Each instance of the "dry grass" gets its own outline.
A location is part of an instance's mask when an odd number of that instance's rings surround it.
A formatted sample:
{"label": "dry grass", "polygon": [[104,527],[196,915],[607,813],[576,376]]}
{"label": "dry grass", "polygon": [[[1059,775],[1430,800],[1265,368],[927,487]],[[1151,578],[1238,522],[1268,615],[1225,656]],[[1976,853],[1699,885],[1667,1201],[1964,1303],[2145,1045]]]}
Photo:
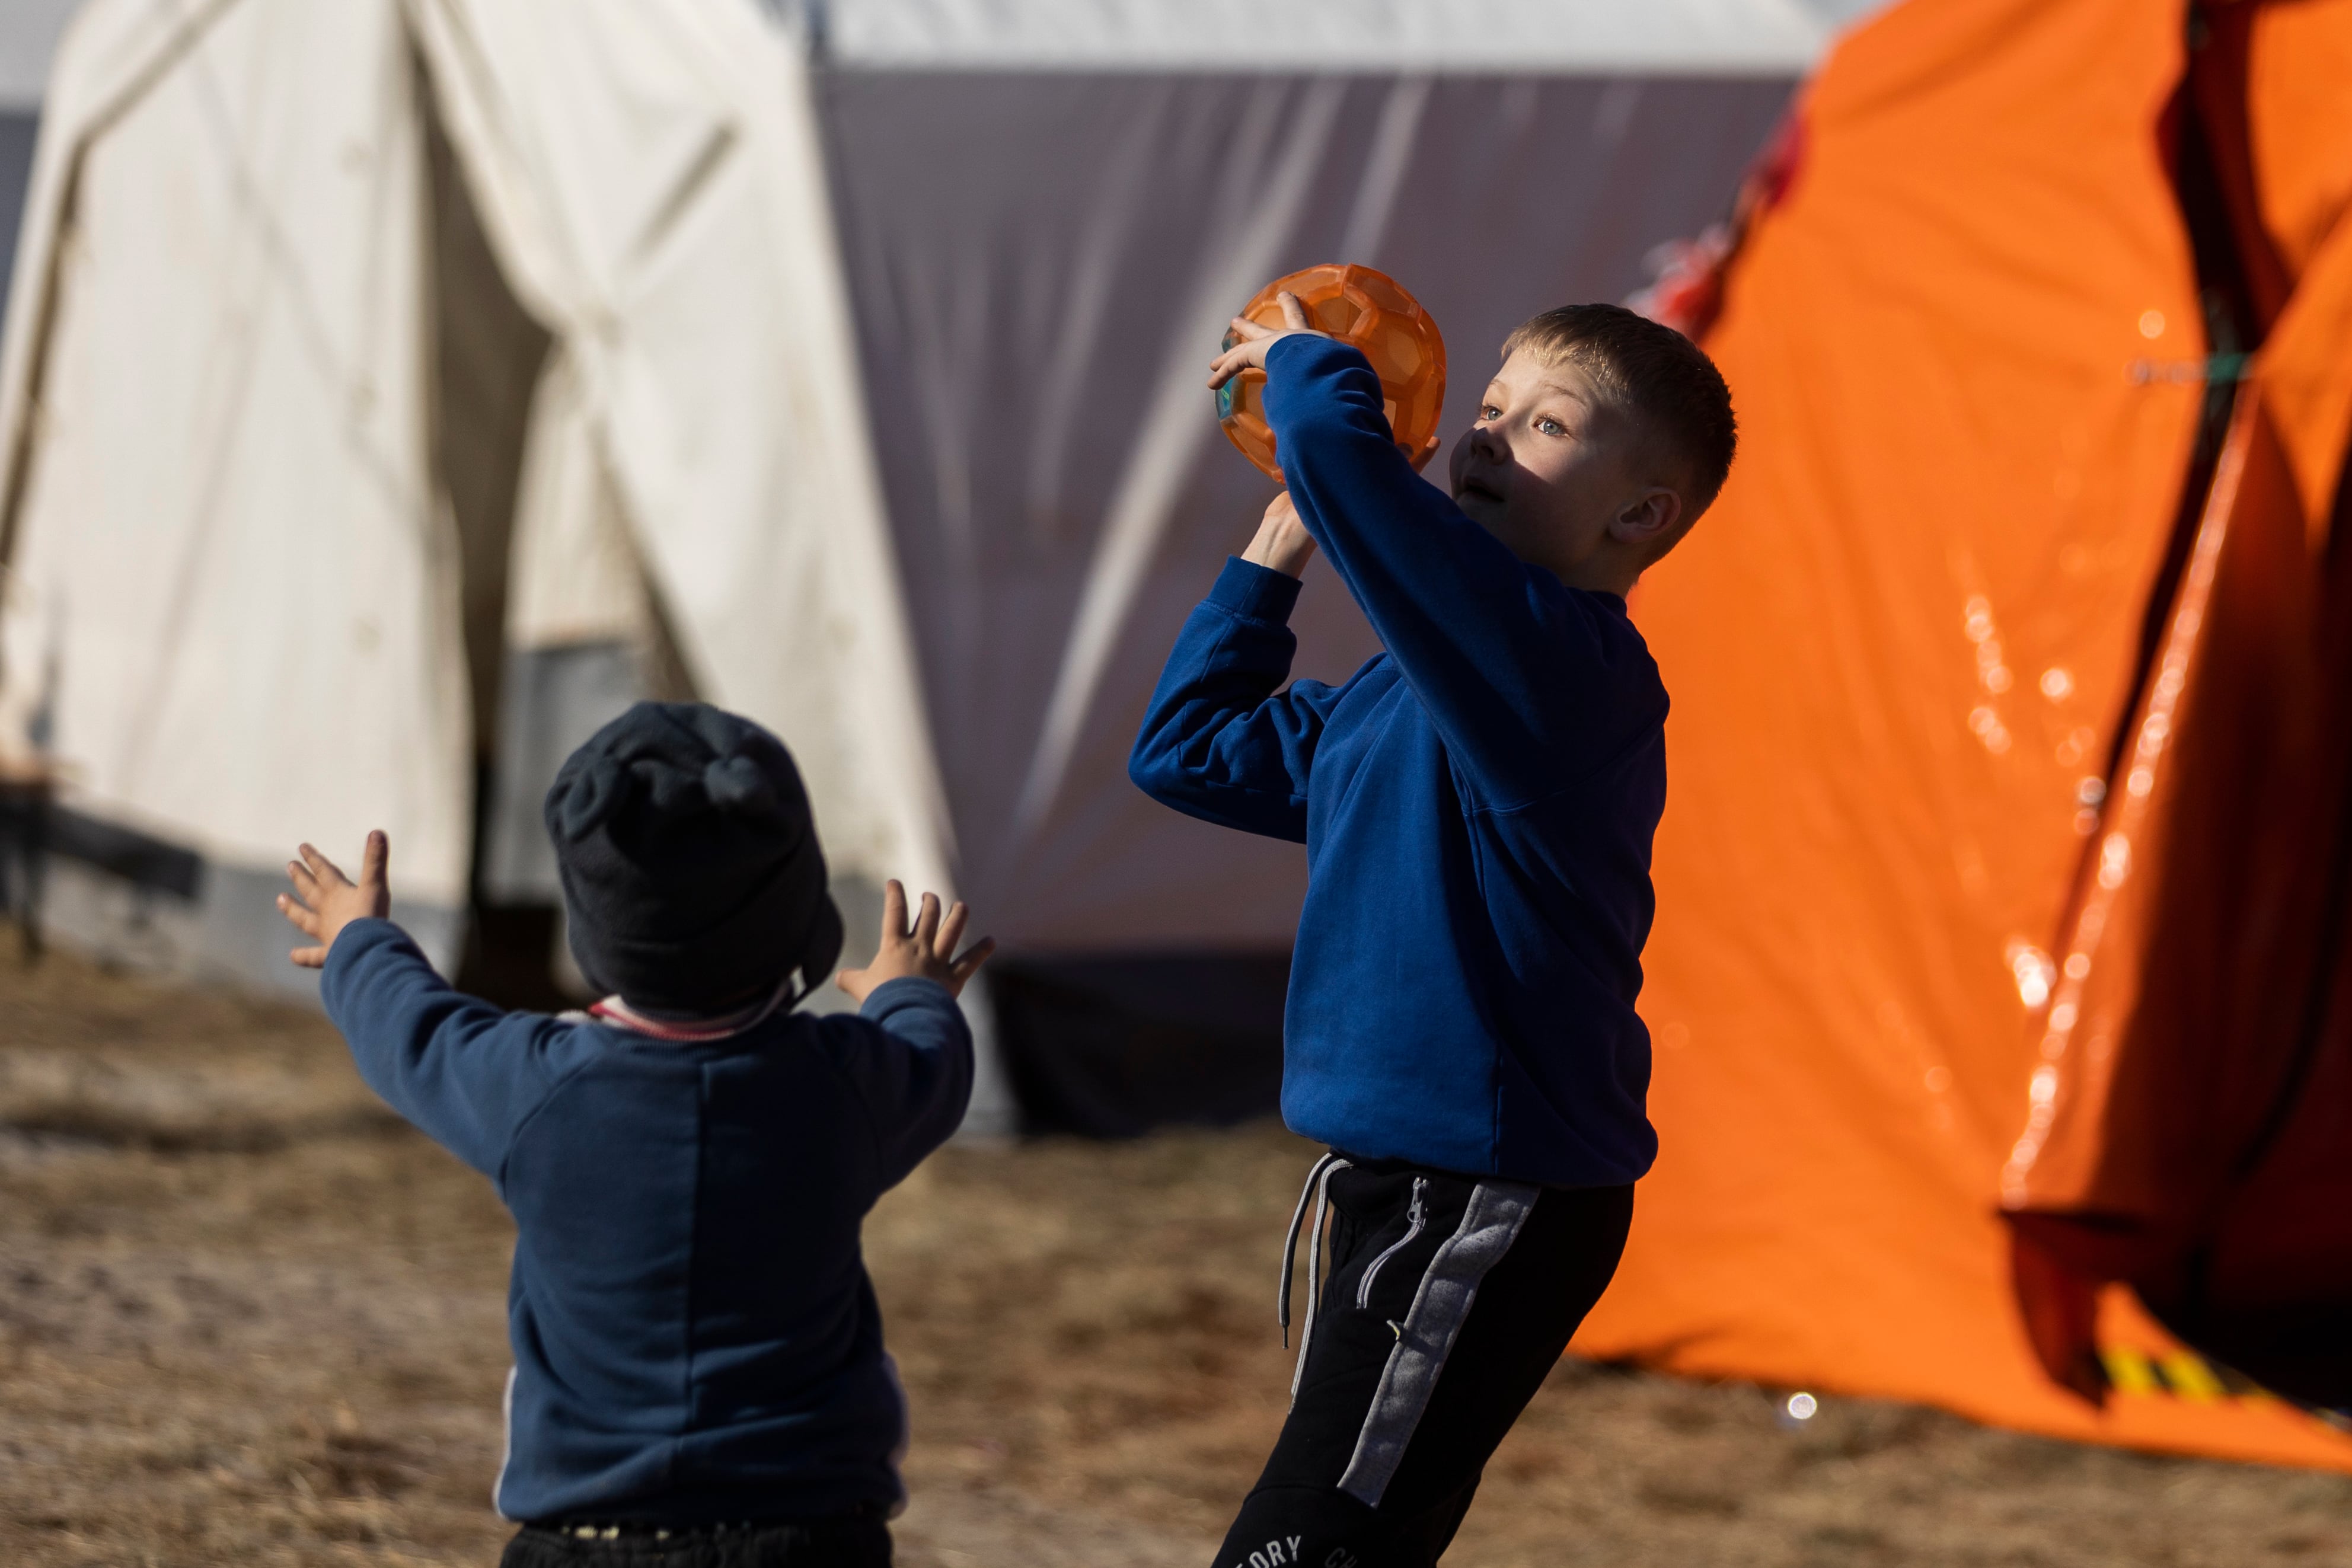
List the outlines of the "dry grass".
{"label": "dry grass", "polygon": [[[0,969],[0,1563],[35,1564],[489,1563],[506,1532],[486,1504],[497,1457],[508,1221],[482,1183],[381,1111],[352,1074],[331,1033],[308,1013],[112,976],[57,957],[37,970]],[[1257,1129],[1105,1146],[1058,1143],[944,1153],[886,1203],[868,1228],[871,1260],[916,1407],[915,1505],[898,1528],[903,1563],[1200,1566],[1279,1422],[1287,1366],[1272,1325],[1273,1259],[1307,1149],[1276,1130]],[[1482,1565],[2142,1564],[2352,1564],[2352,1482],[2332,1477],[2119,1455],[1988,1431],[1927,1410],[1837,1401],[1799,1433],[1780,1430],[1762,1392],[1565,1365],[1498,1457],[1451,1563]]]}

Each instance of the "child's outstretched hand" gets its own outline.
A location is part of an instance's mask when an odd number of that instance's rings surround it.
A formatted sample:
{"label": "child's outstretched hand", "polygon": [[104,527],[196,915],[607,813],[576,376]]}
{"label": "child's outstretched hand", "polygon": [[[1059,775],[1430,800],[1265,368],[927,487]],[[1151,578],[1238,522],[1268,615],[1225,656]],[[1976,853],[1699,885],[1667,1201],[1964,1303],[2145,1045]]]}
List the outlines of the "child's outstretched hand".
{"label": "child's outstretched hand", "polygon": [[1332,335],[1314,329],[1299,298],[1288,290],[1276,295],[1286,326],[1280,329],[1270,329],[1243,317],[1234,317],[1230,324],[1236,341],[1234,347],[1224,350],[1213,361],[1208,385],[1212,391],[1220,388],[1245,369],[1265,370],[1266,354],[1272,344],[1281,338],[1300,333],[1327,338]]}
{"label": "child's outstretched hand", "polygon": [[876,988],[891,979],[912,977],[932,980],[956,996],[994,950],[993,938],[982,938],[959,956],[953,956],[970,916],[966,905],[959,901],[943,914],[938,895],[926,892],[911,928],[908,924],[907,896],[903,884],[895,879],[886,882],[879,948],[874,961],[863,969],[843,969],[836,977],[837,987],[861,1003]]}
{"label": "child's outstretched hand", "polygon": [[374,831],[366,837],[359,881],[353,884],[336,865],[306,841],[299,847],[300,859],[287,865],[296,895],[278,894],[276,901],[279,912],[317,945],[293,949],[289,956],[298,967],[321,968],[341,930],[352,920],[386,917],[389,908],[387,872],[388,839],[382,831]]}

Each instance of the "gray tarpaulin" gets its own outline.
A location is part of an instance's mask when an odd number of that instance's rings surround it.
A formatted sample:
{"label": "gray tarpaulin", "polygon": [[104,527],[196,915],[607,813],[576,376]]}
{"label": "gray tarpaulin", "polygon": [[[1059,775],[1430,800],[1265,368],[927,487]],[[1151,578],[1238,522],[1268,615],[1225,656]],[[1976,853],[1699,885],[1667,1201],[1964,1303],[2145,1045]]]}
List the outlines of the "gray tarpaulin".
{"label": "gray tarpaulin", "polygon": [[37,118],[31,112],[0,108],[0,312],[4,312],[22,208],[30,173]]}
{"label": "gray tarpaulin", "polygon": [[30,175],[39,103],[58,36],[78,0],[7,0],[0,5],[0,319],[5,319],[5,308],[19,225]]}
{"label": "gray tarpaulin", "polygon": [[[1124,778],[1125,753],[1171,639],[1226,556],[1245,542],[1272,488],[1217,433],[1202,378],[1225,319],[1269,277],[1320,260],[1365,261],[1395,276],[1433,313],[1450,347],[1446,432],[1465,425],[1504,333],[1529,313],[1568,300],[1620,298],[1643,282],[1646,254],[1717,216],[1789,96],[1789,78],[886,69],[836,66],[822,78],[824,124],[877,455],[969,895],[1012,947],[1071,953],[1285,946],[1304,883],[1298,851],[1186,821],[1142,798]],[[1368,628],[1326,570],[1312,568],[1299,613],[1299,673],[1338,680],[1375,650]]]}
{"label": "gray tarpaulin", "polygon": [[[1273,488],[1221,437],[1202,381],[1225,321],[1266,278],[1321,260],[1370,262],[1413,290],[1446,332],[1451,371],[1445,432],[1464,427],[1509,327],[1554,303],[1622,298],[1643,283],[1649,252],[1716,219],[1788,100],[1793,77],[1152,71],[1073,65],[986,70],[836,60],[821,77],[823,122],[874,440],[967,895],[1008,948],[994,978],[1005,1058],[1032,1124],[1116,1135],[1171,1119],[1222,1120],[1274,1104],[1286,953],[1306,880],[1299,849],[1192,822],[1145,799],[1125,778],[1126,751],[1176,627],[1253,527]],[[1370,630],[1326,569],[1311,569],[1298,614],[1298,674],[1339,680],[1376,650]]]}

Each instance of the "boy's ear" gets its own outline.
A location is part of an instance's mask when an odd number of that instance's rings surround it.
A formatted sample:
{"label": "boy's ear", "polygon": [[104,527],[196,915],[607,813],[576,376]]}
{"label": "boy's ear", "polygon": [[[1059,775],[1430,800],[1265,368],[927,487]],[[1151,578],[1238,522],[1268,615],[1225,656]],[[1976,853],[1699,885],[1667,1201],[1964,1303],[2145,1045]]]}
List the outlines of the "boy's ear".
{"label": "boy's ear", "polygon": [[1608,532],[1620,543],[1645,549],[1673,539],[1684,517],[1684,504],[1678,492],[1663,486],[1652,486],[1625,507],[1610,522]]}

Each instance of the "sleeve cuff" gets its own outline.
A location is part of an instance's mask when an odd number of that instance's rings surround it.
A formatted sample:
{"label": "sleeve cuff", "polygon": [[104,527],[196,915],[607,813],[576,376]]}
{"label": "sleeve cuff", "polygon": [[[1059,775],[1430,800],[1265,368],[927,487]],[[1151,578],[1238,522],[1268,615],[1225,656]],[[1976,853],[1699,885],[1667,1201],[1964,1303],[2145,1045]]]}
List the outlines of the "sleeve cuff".
{"label": "sleeve cuff", "polygon": [[1276,625],[1286,624],[1302,589],[1301,580],[1234,556],[1227,560],[1209,597],[1208,602],[1234,615],[1258,620]]}
{"label": "sleeve cuff", "polygon": [[404,948],[420,963],[425,962],[402,928],[389,919],[369,918],[349,922],[336,936],[320,972],[320,998],[331,1019],[335,1018],[344,989],[351,984],[353,967],[367,961],[373,955],[386,947]]}
{"label": "sleeve cuff", "polygon": [[1270,381],[1279,367],[1290,375],[1336,374],[1357,367],[1371,374],[1370,362],[1356,346],[1345,340],[1301,333],[1282,337],[1268,348],[1266,368]]}
{"label": "sleeve cuff", "polygon": [[930,980],[916,977],[900,977],[887,981],[872,990],[858,1009],[862,1017],[877,1022],[889,1013],[909,1005],[932,1007],[960,1013],[959,1004],[945,988]]}
{"label": "sleeve cuff", "polygon": [[349,922],[339,933],[328,954],[325,969],[345,968],[374,948],[405,940],[406,933],[391,920],[383,918],[363,918]]}

